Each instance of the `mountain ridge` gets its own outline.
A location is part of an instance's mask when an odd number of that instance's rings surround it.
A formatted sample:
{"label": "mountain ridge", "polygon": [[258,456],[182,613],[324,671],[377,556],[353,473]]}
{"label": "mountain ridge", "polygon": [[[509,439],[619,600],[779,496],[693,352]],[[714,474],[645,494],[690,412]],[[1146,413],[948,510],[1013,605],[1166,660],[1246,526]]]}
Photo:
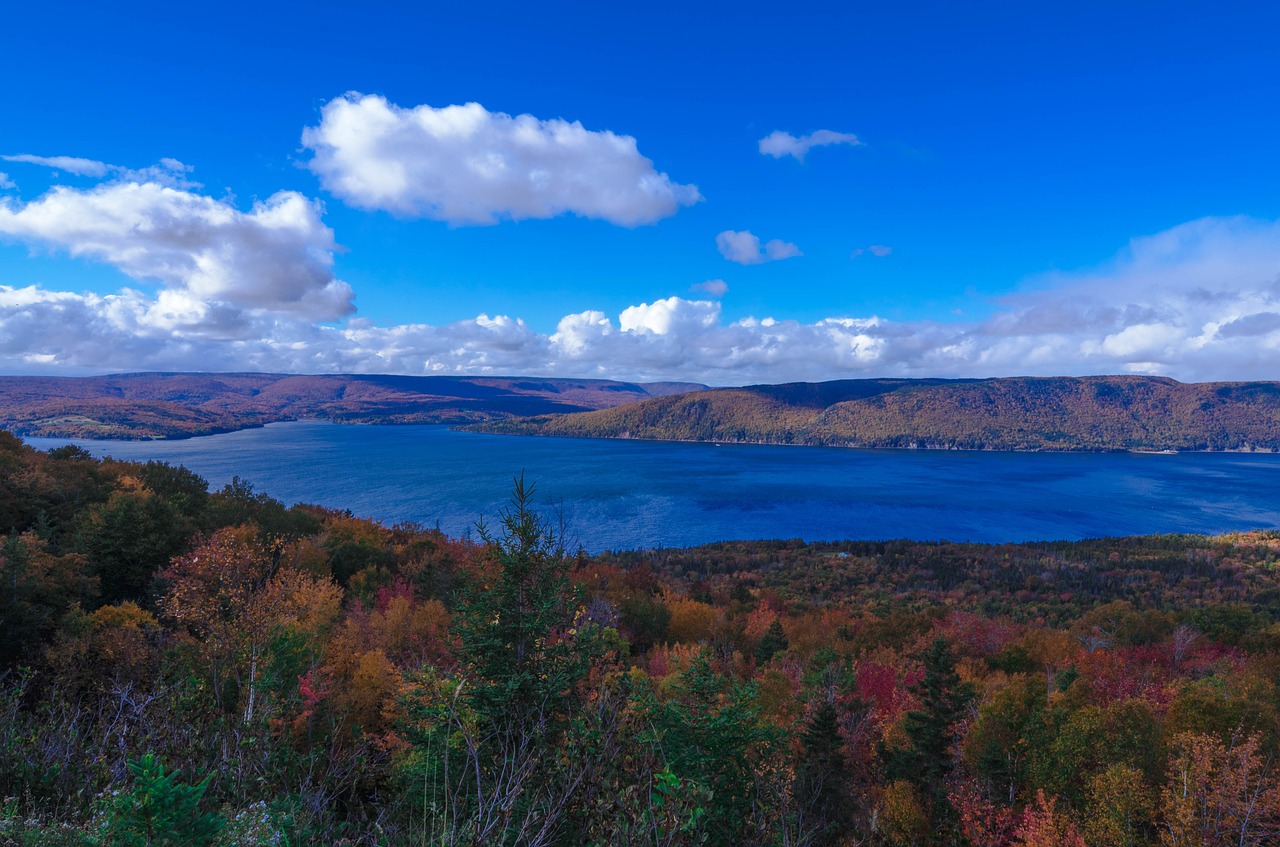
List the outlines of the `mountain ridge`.
{"label": "mountain ridge", "polygon": [[1280,382],[1181,383],[1169,377],[1123,376],[1013,377],[982,379],[876,379],[741,387],[690,392],[592,412],[501,421],[465,427],[472,430],[508,434],[881,448],[1081,451],[1132,450],[1280,450]]}
{"label": "mountain ridge", "polygon": [[649,384],[596,379],[506,377],[144,372],[76,377],[0,376],[0,427],[21,435],[126,439],[183,438],[258,427],[268,423],[309,418],[345,423],[466,423],[513,416],[590,411],[706,386],[692,383],[664,382]]}

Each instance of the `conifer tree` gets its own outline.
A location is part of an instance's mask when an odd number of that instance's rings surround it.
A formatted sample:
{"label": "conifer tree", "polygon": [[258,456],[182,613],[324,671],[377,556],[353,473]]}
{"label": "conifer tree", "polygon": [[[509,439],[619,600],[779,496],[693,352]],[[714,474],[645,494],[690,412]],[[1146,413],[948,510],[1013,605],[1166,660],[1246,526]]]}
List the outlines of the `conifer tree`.
{"label": "conifer tree", "polygon": [[209,776],[194,786],[178,781],[179,770],[167,772],[154,754],[149,753],[136,760],[128,762],[128,768],[134,779],[132,788],[116,801],[110,815],[113,843],[135,847],[204,847],[211,844],[225,823],[217,814],[200,812],[199,805],[209,783]]}
{"label": "conifer tree", "polygon": [[405,727],[417,751],[404,775],[424,789],[424,828],[433,843],[533,847],[561,842],[580,789],[608,753],[608,729],[588,739],[597,729],[582,708],[582,685],[601,650],[589,623],[581,619],[578,594],[568,577],[569,562],[559,536],[533,510],[534,486],[516,478],[510,507],[500,515],[501,534],[495,538],[483,525],[478,529],[491,559],[466,578],[454,616],[458,665],[453,679],[439,679],[426,670],[412,680],[406,703],[409,720]]}
{"label": "conifer tree", "polygon": [[948,797],[947,781],[955,769],[956,758],[954,749],[958,735],[957,726],[965,716],[974,694],[971,686],[959,678],[948,641],[938,637],[921,656],[925,672],[923,678],[910,689],[919,701],[919,708],[907,712],[902,726],[911,744],[907,748],[880,748],[889,777],[912,783],[932,809],[936,835],[945,841],[953,826],[955,816]]}
{"label": "conifer tree", "polygon": [[568,577],[568,559],[559,537],[533,509],[534,486],[521,476],[514,481],[510,508],[500,514],[501,537],[494,538],[485,526],[478,527],[482,539],[488,543],[493,556],[493,568],[464,584],[453,628],[460,639],[460,657],[469,689],[466,695],[472,707],[487,718],[525,720],[552,719],[564,713],[576,682],[586,675],[592,655],[572,636],[580,599]]}
{"label": "conifer tree", "polygon": [[756,660],[759,665],[764,665],[777,653],[787,649],[789,643],[780,621],[775,619],[763,635],[757,647],[755,655]]}
{"label": "conifer tree", "polygon": [[805,724],[800,738],[801,744],[800,755],[796,768],[796,795],[802,814],[811,824],[811,830],[815,835],[812,843],[817,847],[839,844],[849,829],[849,804],[847,794],[851,779],[850,769],[844,753],[844,741],[840,732],[838,711],[831,698],[823,698]]}

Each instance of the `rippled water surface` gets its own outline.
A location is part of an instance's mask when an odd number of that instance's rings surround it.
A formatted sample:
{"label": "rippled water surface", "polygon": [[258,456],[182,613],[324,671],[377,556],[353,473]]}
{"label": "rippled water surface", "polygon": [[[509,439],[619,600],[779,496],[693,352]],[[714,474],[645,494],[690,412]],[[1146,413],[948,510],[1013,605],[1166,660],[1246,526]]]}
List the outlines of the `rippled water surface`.
{"label": "rippled water surface", "polygon": [[[860,450],[497,436],[456,432],[440,426],[342,426],[316,422],[297,422],[184,441],[136,442],[73,441],[95,454],[187,465],[219,488],[236,474],[283,501],[319,503],[390,522],[411,520],[463,535],[481,517],[493,518],[506,500],[513,476],[522,471],[537,484],[539,504],[562,512],[587,550],[687,545],[729,539],[802,537],[807,540],[910,538],[998,542],[1166,532],[1207,532],[1280,526],[1280,454],[1069,454]],[[27,441],[43,450],[68,441],[34,438]]]}

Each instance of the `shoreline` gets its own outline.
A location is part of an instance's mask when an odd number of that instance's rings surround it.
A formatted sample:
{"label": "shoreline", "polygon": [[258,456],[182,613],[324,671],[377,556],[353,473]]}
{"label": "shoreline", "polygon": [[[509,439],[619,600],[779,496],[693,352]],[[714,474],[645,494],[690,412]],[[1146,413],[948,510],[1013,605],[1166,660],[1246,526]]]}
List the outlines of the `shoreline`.
{"label": "shoreline", "polygon": [[236,433],[280,424],[301,423],[320,423],[338,426],[384,426],[389,427],[440,426],[464,433],[513,437],[582,439],[587,440],[745,446],[760,446],[855,450],[873,450],[917,452],[1026,453],[1065,454],[1111,454],[1156,455],[1207,454],[1280,455],[1280,448],[1237,448],[1215,449],[1136,447],[1046,449],[1042,448],[937,446],[928,444],[907,446],[843,443],[823,444],[725,439],[712,440],[606,435],[601,436],[534,432],[503,432],[476,428],[477,422],[458,423],[423,421],[394,422],[355,420],[336,420],[318,417],[285,417],[277,420],[257,421],[236,427],[198,434],[178,433],[163,435],[141,435],[133,437],[110,437],[60,434],[37,434],[0,427],[18,438],[115,443],[178,442]]}
{"label": "shoreline", "polygon": [[853,444],[809,444],[774,441],[755,441],[728,439],[711,440],[626,436],[602,436],[533,432],[502,432],[470,428],[471,425],[448,425],[459,432],[512,437],[559,438],[610,441],[630,441],[643,442],[746,446],[763,446],[853,450],[875,450],[917,452],[1031,453],[1060,454],[1117,454],[1124,453],[1150,455],[1207,454],[1280,455],[1280,447],[1255,449],[1134,448],[1130,447],[1059,449],[1000,447],[960,447],[921,445],[905,446]]}

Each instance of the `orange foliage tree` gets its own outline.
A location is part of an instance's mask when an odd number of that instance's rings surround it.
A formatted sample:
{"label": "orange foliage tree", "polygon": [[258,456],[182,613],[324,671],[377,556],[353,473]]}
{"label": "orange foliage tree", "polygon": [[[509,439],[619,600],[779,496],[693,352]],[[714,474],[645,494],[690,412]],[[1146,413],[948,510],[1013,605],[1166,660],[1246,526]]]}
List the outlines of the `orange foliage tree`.
{"label": "orange foliage tree", "polygon": [[1242,847],[1263,847],[1280,843],[1280,785],[1273,770],[1273,759],[1263,752],[1257,735],[1225,743],[1211,736],[1200,734],[1181,734],[1174,739],[1175,753],[1170,763],[1168,780],[1160,798],[1164,820],[1160,834],[1162,843],[1168,847],[1213,847],[1231,845]]}
{"label": "orange foliage tree", "polygon": [[215,701],[222,710],[233,705],[227,683],[233,683],[245,722],[253,721],[258,707],[261,675],[271,642],[286,630],[315,639],[332,624],[340,612],[341,590],[330,581],[288,568],[277,568],[272,550],[256,541],[256,533],[248,528],[219,530],[185,556],[177,557],[160,575],[169,588],[160,603],[164,615],[185,630],[208,669]]}

